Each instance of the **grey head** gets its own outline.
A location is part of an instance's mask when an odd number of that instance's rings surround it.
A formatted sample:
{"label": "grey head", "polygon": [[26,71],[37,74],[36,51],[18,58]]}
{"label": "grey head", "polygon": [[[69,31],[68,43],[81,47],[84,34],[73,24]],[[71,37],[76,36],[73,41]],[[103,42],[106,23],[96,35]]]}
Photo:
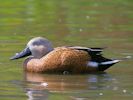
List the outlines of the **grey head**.
{"label": "grey head", "polygon": [[15,53],[17,54],[12,57],[9,59],[13,60],[25,57],[31,55],[36,58],[40,58],[47,54],[48,53],[53,50],[53,48],[51,42],[45,38],[41,37],[38,37],[31,39],[27,44],[26,48],[22,51],[19,53]]}

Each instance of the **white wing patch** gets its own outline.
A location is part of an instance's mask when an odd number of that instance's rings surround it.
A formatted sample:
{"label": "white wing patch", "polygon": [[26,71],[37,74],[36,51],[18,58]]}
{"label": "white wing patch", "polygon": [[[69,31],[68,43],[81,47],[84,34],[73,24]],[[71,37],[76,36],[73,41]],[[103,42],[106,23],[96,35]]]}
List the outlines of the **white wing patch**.
{"label": "white wing patch", "polygon": [[97,68],[98,67],[98,63],[93,61],[89,61],[87,64],[88,67],[93,67]]}
{"label": "white wing patch", "polygon": [[92,67],[96,68],[100,65],[107,65],[114,64],[122,60],[114,60],[112,61],[108,61],[99,63],[94,61],[89,61],[87,64],[88,67]]}
{"label": "white wing patch", "polygon": [[101,65],[105,65],[117,63],[118,62],[122,60],[112,60],[114,61],[109,61],[100,63]]}

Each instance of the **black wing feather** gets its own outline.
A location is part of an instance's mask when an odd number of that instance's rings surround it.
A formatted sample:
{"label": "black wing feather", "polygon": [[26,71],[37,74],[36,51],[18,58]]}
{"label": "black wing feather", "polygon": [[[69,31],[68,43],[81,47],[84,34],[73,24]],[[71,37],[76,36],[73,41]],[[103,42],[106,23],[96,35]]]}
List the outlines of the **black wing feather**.
{"label": "black wing feather", "polygon": [[74,48],[72,49],[82,50],[88,52],[89,52],[90,55],[90,53],[95,54],[100,54],[103,50],[105,48],[92,48],[86,47],[74,46],[68,46],[68,48]]}

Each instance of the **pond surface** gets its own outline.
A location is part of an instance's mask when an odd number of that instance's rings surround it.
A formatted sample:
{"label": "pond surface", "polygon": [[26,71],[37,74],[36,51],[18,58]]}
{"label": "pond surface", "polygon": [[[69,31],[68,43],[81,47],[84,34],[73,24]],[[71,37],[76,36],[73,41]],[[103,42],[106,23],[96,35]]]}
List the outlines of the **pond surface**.
{"label": "pond surface", "polygon": [[54,46],[71,45],[77,45],[91,47],[107,47],[104,52],[104,56],[111,58],[121,58],[127,56],[133,56],[133,0],[0,0],[0,61],[0,100],[110,100],[114,99],[115,100],[119,99],[124,100],[133,100],[133,59],[121,62],[113,66],[104,73],[89,74],[83,75],[57,75],[39,74],[35,74],[23,72],[22,63],[24,59],[14,61],[10,61],[9,58],[17,52],[21,51],[25,46],[29,39],[34,37],[39,36],[45,37],[52,41]]}

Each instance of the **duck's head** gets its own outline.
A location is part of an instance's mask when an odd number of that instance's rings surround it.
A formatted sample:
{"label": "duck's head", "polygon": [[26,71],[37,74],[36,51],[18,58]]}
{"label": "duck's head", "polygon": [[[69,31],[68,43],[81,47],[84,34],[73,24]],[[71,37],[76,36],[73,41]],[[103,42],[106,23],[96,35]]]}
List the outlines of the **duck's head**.
{"label": "duck's head", "polygon": [[27,44],[26,48],[22,51],[19,53],[15,53],[17,54],[9,59],[13,60],[25,57],[31,55],[36,58],[40,58],[47,54],[48,53],[53,50],[53,49],[52,45],[50,41],[44,38],[40,37],[36,37],[36,38],[31,39]]}

